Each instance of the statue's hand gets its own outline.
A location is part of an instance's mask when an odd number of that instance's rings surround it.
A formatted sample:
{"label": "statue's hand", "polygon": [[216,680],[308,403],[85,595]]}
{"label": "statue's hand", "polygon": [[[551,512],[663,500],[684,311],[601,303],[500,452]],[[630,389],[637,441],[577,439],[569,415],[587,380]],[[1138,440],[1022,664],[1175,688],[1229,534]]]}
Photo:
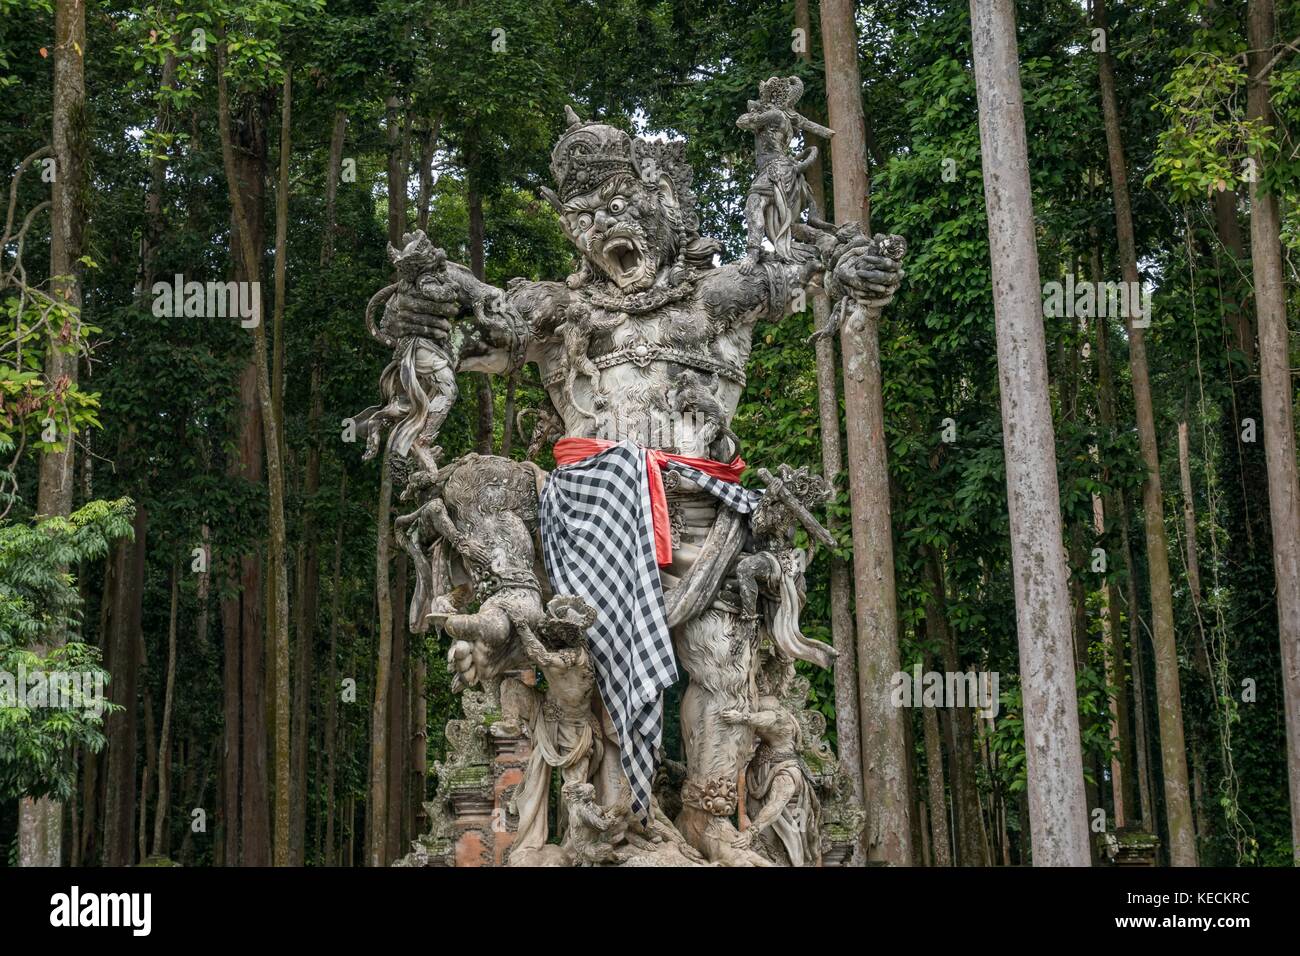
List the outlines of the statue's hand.
{"label": "statue's hand", "polygon": [[901,256],[904,246],[902,237],[879,235],[870,240],[859,234],[838,243],[832,258],[832,277],[829,285],[832,293],[852,297],[856,303],[868,308],[883,308],[891,302],[898,289],[904,274],[901,265]]}
{"label": "statue's hand", "polygon": [[469,312],[457,284],[450,280],[426,276],[417,284],[404,283],[388,302],[381,323],[381,330],[393,338],[417,336],[444,344],[449,337],[452,319]]}
{"label": "statue's hand", "polygon": [[747,712],[737,709],[726,709],[720,712],[721,719],[726,723],[731,724],[738,724],[746,722],[749,716]]}

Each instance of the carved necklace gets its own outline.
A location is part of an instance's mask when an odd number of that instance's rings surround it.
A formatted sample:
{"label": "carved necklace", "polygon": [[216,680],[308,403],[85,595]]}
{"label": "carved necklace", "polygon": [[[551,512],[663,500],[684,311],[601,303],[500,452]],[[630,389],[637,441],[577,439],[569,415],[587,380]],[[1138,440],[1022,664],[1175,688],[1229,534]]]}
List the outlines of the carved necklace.
{"label": "carved necklace", "polygon": [[656,310],[665,305],[688,298],[694,293],[695,277],[689,276],[675,286],[661,288],[625,295],[621,293],[594,289],[587,292],[592,305],[605,310],[630,314],[642,314]]}

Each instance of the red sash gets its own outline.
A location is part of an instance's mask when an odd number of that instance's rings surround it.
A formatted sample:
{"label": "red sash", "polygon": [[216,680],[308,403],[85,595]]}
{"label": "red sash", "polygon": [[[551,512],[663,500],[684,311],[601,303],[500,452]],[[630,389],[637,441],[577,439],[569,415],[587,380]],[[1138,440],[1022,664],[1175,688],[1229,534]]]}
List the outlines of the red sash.
{"label": "red sash", "polygon": [[[720,480],[737,483],[746,467],[745,462],[738,456],[728,464],[711,459],[678,455],[651,448],[645,448],[648,467],[648,475],[657,563],[662,566],[672,563],[671,529],[662,472],[665,463],[671,461],[688,466]],[[555,443],[553,450],[556,463],[560,466],[576,463],[613,447],[616,443],[608,440],[596,438],[564,437]]]}

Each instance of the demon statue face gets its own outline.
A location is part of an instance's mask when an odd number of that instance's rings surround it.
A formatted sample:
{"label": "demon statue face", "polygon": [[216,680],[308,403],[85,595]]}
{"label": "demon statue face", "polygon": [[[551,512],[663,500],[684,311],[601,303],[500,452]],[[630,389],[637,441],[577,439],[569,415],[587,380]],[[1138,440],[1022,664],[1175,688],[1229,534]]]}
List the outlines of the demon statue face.
{"label": "demon statue face", "polygon": [[543,194],[556,207],[567,235],[583,258],[582,280],[603,280],[624,293],[644,292],[676,265],[708,263],[720,244],[699,236],[690,173],[681,142],[648,142],[609,125],[581,121],[571,109],[565,108],[570,125],[553,150],[551,168],[558,190],[543,189]]}

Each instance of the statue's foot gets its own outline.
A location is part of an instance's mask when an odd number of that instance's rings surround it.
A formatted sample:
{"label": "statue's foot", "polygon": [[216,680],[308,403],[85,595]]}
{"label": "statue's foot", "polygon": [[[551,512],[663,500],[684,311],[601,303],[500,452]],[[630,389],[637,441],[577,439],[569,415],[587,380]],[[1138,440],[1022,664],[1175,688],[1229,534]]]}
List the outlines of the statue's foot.
{"label": "statue's foot", "polygon": [[505,738],[520,737],[524,735],[524,731],[522,727],[516,720],[510,719],[500,719],[489,726],[489,733],[496,738]]}

